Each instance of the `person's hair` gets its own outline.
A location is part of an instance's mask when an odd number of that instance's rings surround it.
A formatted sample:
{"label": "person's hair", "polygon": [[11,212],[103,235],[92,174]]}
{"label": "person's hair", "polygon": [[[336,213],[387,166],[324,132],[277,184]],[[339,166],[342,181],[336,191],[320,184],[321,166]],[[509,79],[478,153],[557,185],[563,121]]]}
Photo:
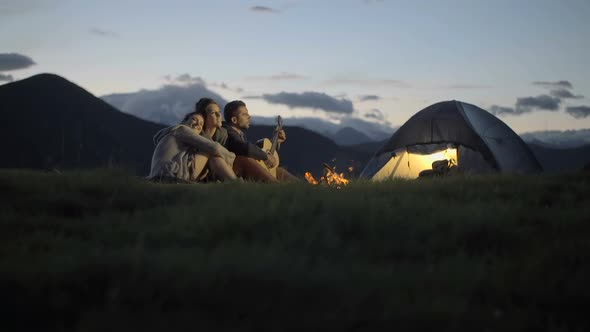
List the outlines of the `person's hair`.
{"label": "person's hair", "polygon": [[238,115],[238,109],[243,106],[245,107],[246,105],[243,101],[239,100],[235,100],[226,104],[224,108],[224,118],[227,123],[231,123],[231,118]]}
{"label": "person's hair", "polygon": [[186,121],[192,116],[196,114],[201,114],[201,113],[194,111],[192,112],[191,112],[185,115],[182,121],[180,122],[183,123]]}
{"label": "person's hair", "polygon": [[195,104],[195,108],[194,113],[196,113],[201,114],[205,119],[207,115],[206,111],[207,107],[211,105],[215,105],[219,106],[213,99],[204,97],[206,98],[204,98],[199,99],[199,101]]}

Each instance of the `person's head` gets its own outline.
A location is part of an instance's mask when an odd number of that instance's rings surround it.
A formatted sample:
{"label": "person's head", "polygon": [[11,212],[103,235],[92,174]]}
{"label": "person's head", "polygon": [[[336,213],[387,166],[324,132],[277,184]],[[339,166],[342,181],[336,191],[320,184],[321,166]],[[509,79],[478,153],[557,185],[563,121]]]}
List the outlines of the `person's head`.
{"label": "person's head", "polygon": [[187,126],[188,126],[197,132],[197,134],[200,134],[203,128],[204,122],[204,117],[199,113],[195,112],[191,112],[186,115],[181,123]]}
{"label": "person's head", "polygon": [[209,98],[202,98],[195,104],[195,112],[201,114],[204,119],[204,128],[220,128],[222,124],[221,117],[220,107],[213,99]]}
{"label": "person's head", "polygon": [[234,100],[225,105],[224,110],[224,118],[227,123],[240,129],[245,129],[249,128],[250,124],[250,116],[247,109],[246,104],[242,101],[238,100]]}

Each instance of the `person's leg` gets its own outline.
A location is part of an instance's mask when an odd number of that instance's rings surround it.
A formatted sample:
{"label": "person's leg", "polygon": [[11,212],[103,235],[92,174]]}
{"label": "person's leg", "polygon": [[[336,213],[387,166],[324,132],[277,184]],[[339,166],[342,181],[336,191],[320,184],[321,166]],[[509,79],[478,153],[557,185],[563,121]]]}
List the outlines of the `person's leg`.
{"label": "person's leg", "polygon": [[200,153],[193,155],[193,162],[191,174],[191,180],[195,181],[202,178],[206,175],[207,170],[205,166],[206,166],[209,159],[209,156],[205,154]]}
{"label": "person's leg", "polygon": [[300,180],[299,178],[289,172],[285,169],[281,167],[276,168],[277,179],[282,182],[299,182]]}
{"label": "person's leg", "polygon": [[249,180],[265,182],[270,183],[277,183],[278,181],[266,168],[261,165],[254,159],[242,156],[237,156],[234,162],[233,169],[237,175],[244,178]]}
{"label": "person's leg", "polygon": [[238,178],[236,174],[223,158],[219,157],[213,157],[209,159],[209,166],[213,173],[220,177],[224,180],[234,180]]}

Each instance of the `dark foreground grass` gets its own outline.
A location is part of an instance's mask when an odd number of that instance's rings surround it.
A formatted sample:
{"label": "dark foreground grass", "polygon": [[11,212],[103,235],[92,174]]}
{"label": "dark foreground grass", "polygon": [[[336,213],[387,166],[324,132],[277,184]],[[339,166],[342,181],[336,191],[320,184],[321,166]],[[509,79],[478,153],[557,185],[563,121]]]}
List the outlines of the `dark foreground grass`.
{"label": "dark foreground grass", "polygon": [[103,171],[51,174],[23,171],[0,171],[0,330],[155,331],[159,330],[242,331],[328,330],[349,331],[397,330],[466,331],[524,330],[586,331],[590,328],[586,315],[590,310],[590,176],[582,174],[554,176],[456,178],[380,183],[354,183],[341,191],[302,184],[280,185],[239,184],[183,185],[152,184],[121,172]]}

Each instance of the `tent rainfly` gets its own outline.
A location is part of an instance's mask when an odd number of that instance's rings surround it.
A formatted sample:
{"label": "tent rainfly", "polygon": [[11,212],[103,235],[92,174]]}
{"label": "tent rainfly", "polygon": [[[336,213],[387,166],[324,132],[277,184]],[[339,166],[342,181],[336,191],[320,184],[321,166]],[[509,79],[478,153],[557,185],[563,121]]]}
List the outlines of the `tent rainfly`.
{"label": "tent rainfly", "polygon": [[424,170],[431,170],[435,161],[446,160],[461,173],[487,173],[496,172],[519,173],[533,173],[542,171],[541,166],[529,148],[519,136],[502,121],[490,113],[474,105],[454,100],[436,103],[418,112],[396,131],[388,141],[378,149],[361,174],[362,178],[381,180],[397,177],[404,178],[417,178]]}

